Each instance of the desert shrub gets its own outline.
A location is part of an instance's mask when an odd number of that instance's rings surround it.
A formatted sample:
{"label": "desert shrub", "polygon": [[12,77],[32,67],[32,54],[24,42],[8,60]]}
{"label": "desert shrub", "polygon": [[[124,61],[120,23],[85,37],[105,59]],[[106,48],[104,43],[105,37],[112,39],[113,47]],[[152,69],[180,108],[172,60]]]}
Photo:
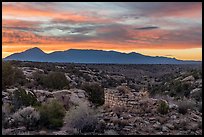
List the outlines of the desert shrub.
{"label": "desert shrub", "polygon": [[65,117],[66,126],[65,124],[64,128],[68,129],[66,128],[78,129],[76,130],[80,133],[89,132],[93,132],[95,129],[98,122],[97,123],[97,119],[94,111],[85,104],[81,104],[75,108],[71,108],[67,113]]}
{"label": "desert shrub", "polygon": [[12,112],[12,105],[11,105],[7,103],[6,103],[2,105],[2,127],[6,128],[10,126],[9,123],[10,116]]}
{"label": "desert shrub", "polygon": [[52,102],[45,103],[41,105],[38,109],[40,113],[40,120],[41,126],[42,126],[53,129],[61,127],[63,124],[63,119],[65,115],[65,110],[62,104],[55,100],[50,101]]}
{"label": "desert shrub", "polygon": [[118,84],[117,80],[113,79],[114,78],[109,78],[105,77],[105,79],[101,81],[103,82],[101,83],[103,87],[107,88],[110,87],[116,87]]}
{"label": "desert shrub", "polygon": [[118,121],[118,126],[120,127],[124,127],[128,125],[129,123],[129,121],[127,120],[123,120],[125,119]]}
{"label": "desert shrub", "polygon": [[47,74],[49,75],[42,74],[38,72],[33,75],[34,78],[38,83],[39,84],[46,88],[53,89],[58,89],[69,88],[69,83],[66,77],[65,77],[64,73],[60,72],[51,72]]}
{"label": "desert shrub", "polygon": [[178,112],[182,114],[186,114],[187,113],[188,109],[192,109],[194,104],[193,103],[192,101],[183,100],[183,101],[178,102]]}
{"label": "desert shrub", "polygon": [[180,129],[181,127],[183,130],[187,130],[187,128],[188,122],[186,118],[182,119],[181,118],[179,125],[178,123]]}
{"label": "desert shrub", "polygon": [[86,81],[88,82],[91,81],[91,77],[86,73],[85,74],[84,72],[83,77],[85,80]]}
{"label": "desert shrub", "polygon": [[158,109],[157,109],[159,113],[163,114],[167,114],[169,110],[169,106],[167,102],[163,100],[162,99],[159,103]]}
{"label": "desert shrub", "polygon": [[14,82],[14,78],[13,75],[14,77],[14,72],[12,67],[9,62],[6,62],[2,61],[2,88],[4,89],[8,86],[12,85]]}
{"label": "desert shrub", "polygon": [[201,78],[202,74],[202,71],[200,70],[191,70],[191,73],[192,75],[195,79],[196,80],[200,78]]}
{"label": "desert shrub", "polygon": [[23,86],[27,81],[25,76],[21,70],[17,68],[14,68],[14,77],[15,83],[18,87],[19,84],[19,86]]}
{"label": "desert shrub", "polygon": [[68,86],[69,84],[69,83],[64,74],[65,73],[57,72],[53,72],[49,73],[47,77],[45,79],[44,83],[46,87],[53,89],[61,89]]}
{"label": "desert shrub", "polygon": [[34,108],[30,106],[29,107],[25,107],[27,108],[20,109],[12,115],[12,117],[14,121],[13,125],[16,126],[24,126],[29,130],[36,128],[38,124],[40,117],[39,112]]}
{"label": "desert shrub", "polygon": [[6,62],[2,61],[2,89],[4,89],[9,86],[11,86],[15,84],[18,84],[22,86],[26,81],[25,77],[22,71],[18,69],[13,67],[9,62]]}
{"label": "desert shrub", "polygon": [[197,101],[203,100],[202,99],[202,89],[198,91],[193,93],[192,95],[191,93],[191,98],[193,98]]}
{"label": "desert shrub", "polygon": [[[186,96],[184,97],[189,97],[191,89],[193,88],[191,84],[187,83],[181,83],[183,82],[176,80],[172,79],[166,82],[164,80],[161,84],[157,85],[153,85],[149,87],[149,89],[150,95],[163,94],[168,94],[172,97],[182,97]],[[168,93],[164,93],[164,91],[169,91]]]}
{"label": "desert shrub", "polygon": [[12,103],[14,107],[14,110],[16,110],[23,106],[35,106],[39,105],[39,103],[37,99],[35,94],[31,92],[26,92],[24,89],[20,88],[18,90],[14,91],[14,93],[12,97]]}
{"label": "desert shrub", "polygon": [[86,91],[88,93],[88,97],[89,101],[90,101],[97,106],[103,105],[105,100],[104,97],[104,90],[99,84],[95,83],[85,83],[82,85],[82,89]]}

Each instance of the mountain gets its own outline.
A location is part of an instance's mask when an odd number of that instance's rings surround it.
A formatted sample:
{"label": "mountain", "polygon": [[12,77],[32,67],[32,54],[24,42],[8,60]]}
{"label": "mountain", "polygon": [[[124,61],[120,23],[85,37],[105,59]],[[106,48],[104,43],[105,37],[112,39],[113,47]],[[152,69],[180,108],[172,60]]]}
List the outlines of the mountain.
{"label": "mountain", "polygon": [[194,64],[203,63],[200,61],[188,61],[178,60],[174,58],[163,57],[157,56],[148,56],[133,52],[129,53],[124,53],[113,51],[93,50],[92,50],[70,49],[65,51],[58,51],[50,53],[49,54],[45,53],[40,49],[36,47],[32,48],[20,53],[15,53],[3,59],[6,60],[15,60],[24,61],[45,62],[54,62],[75,63],[92,63],[101,64],[105,63],[112,64]]}

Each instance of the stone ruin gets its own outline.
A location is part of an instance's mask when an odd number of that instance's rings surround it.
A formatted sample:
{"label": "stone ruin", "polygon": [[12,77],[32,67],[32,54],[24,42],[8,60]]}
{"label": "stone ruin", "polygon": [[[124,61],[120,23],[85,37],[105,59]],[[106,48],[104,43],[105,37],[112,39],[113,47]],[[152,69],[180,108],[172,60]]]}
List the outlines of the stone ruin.
{"label": "stone ruin", "polygon": [[133,93],[129,91],[127,92],[121,92],[120,90],[116,89],[106,89],[104,90],[105,94],[105,101],[104,105],[110,107],[110,108],[119,107],[131,108],[135,108],[141,100],[149,99],[149,95],[147,91],[140,91],[133,94]]}

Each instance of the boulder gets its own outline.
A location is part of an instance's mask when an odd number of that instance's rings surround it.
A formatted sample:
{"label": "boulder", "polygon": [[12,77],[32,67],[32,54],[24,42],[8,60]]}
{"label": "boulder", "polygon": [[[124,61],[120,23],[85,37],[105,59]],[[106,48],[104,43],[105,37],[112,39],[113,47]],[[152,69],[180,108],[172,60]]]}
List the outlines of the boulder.
{"label": "boulder", "polygon": [[68,76],[68,73],[65,73],[65,76],[69,82],[73,80]]}
{"label": "boulder", "polygon": [[178,107],[178,105],[174,104],[169,104],[169,108],[171,109],[175,109],[175,111]]}
{"label": "boulder", "polygon": [[196,94],[197,93],[203,90],[200,88],[197,88],[193,89],[190,93],[190,95]]}
{"label": "boulder", "polygon": [[191,75],[187,77],[186,77],[182,80],[180,81],[194,81],[196,79]]}

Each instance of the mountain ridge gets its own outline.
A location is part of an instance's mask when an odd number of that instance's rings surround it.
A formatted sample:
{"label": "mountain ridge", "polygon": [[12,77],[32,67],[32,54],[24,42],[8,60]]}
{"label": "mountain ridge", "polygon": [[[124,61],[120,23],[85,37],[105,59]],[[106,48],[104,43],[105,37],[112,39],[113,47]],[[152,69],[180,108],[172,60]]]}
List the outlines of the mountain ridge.
{"label": "mountain ridge", "polygon": [[15,60],[24,61],[45,62],[53,62],[74,63],[87,63],[108,64],[193,64],[202,63],[202,61],[195,61],[191,60],[189,61],[183,60],[179,60],[175,58],[172,58],[160,56],[149,56],[134,52],[126,53],[111,50],[111,51],[98,50],[92,49],[70,49],[62,51],[55,51],[51,53],[46,53],[38,47],[33,47],[35,48],[31,48],[19,53],[15,53],[4,58],[3,60]]}

